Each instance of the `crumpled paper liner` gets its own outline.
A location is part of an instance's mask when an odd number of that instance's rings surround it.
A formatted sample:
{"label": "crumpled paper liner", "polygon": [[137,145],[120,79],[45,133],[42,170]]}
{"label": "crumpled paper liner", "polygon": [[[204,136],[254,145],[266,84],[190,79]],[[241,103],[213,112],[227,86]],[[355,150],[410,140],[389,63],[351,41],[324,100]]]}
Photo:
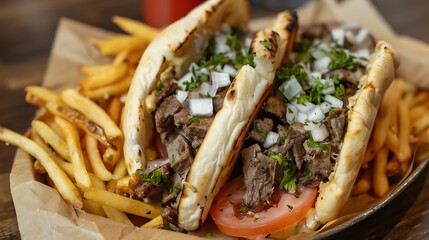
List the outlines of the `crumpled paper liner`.
{"label": "crumpled paper liner", "polygon": [[[144,229],[128,225],[105,218],[90,214],[67,205],[56,190],[42,183],[45,179],[33,171],[33,160],[23,150],[17,150],[10,176],[10,185],[22,239],[172,239],[199,239],[207,233],[211,233],[214,239],[237,239],[223,235],[217,230],[210,217],[201,229],[188,235],[170,231],[153,229]],[[429,88],[429,46],[422,42],[406,36],[398,36],[374,8],[368,0],[350,0],[339,3],[334,0],[315,1],[298,9],[299,17],[299,22],[301,26],[316,22],[331,20],[345,21],[350,20],[356,20],[369,29],[376,39],[383,39],[389,41],[401,56],[401,64],[398,74],[419,87]],[[95,38],[104,39],[112,33],[68,19],[61,19],[57,31],[43,85],[55,90],[59,90],[76,85],[82,76],[79,70],[82,65],[99,64],[111,62],[111,59],[101,56],[96,48],[87,43],[89,38]],[[326,225],[321,231],[328,231],[337,225],[354,217],[363,211],[383,201],[369,196],[358,197],[349,200],[359,204],[348,204],[358,207],[352,209],[346,208],[342,217]],[[266,19],[252,21],[252,29],[257,29],[267,25],[272,20]],[[410,172],[414,171],[420,164],[428,162],[417,162],[410,168]],[[299,236],[304,238],[317,236],[318,232]],[[426,156],[428,151],[424,148]]]}

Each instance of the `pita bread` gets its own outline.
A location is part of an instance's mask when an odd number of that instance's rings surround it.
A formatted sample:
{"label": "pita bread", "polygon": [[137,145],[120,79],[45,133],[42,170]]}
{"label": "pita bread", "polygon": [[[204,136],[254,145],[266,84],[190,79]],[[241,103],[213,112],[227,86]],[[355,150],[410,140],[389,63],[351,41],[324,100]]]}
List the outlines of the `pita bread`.
{"label": "pita bread", "polygon": [[[255,68],[246,65],[241,68],[227,92],[222,108],[216,115],[195,157],[184,184],[182,194],[178,203],[178,218],[179,226],[187,230],[195,230],[201,226],[208,214],[212,200],[222,186],[227,180],[231,171],[247,130],[269,92],[274,81],[276,69],[281,65],[286,52],[290,51],[293,44],[290,40],[296,34],[297,22],[296,14],[291,12],[283,12],[278,15],[271,28],[257,32],[251,44],[251,51],[254,55]],[[134,174],[138,168],[144,169],[146,165],[145,151],[152,143],[153,116],[146,107],[145,100],[157,86],[159,81],[174,78],[179,79],[187,70],[189,65],[197,60],[204,54],[205,44],[224,23],[235,26],[246,26],[249,19],[249,10],[246,0],[211,0],[201,5],[184,18],[166,28],[148,47],[143,55],[132,82],[125,107],[124,124],[124,134],[125,138],[124,151],[127,168],[130,175]],[[261,44],[262,40],[268,42],[270,47]]]}
{"label": "pita bread", "polygon": [[348,125],[340,155],[335,167],[327,183],[321,183],[319,189],[319,193],[314,210],[310,211],[306,218],[301,224],[301,231],[312,230],[319,226],[337,218],[340,214],[350,195],[353,186],[359,172],[367,144],[370,138],[374,123],[380,104],[385,92],[393,80],[395,72],[399,65],[399,57],[390,44],[384,41],[377,42],[377,44],[374,52],[367,67],[367,74],[360,79],[361,88],[349,102],[349,109]]}

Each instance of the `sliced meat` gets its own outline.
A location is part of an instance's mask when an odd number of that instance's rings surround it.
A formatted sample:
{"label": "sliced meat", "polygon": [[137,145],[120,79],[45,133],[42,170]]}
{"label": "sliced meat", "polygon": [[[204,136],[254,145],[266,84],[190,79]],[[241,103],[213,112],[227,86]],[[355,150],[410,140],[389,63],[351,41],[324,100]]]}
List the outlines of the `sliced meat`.
{"label": "sliced meat", "polygon": [[[138,185],[135,187],[134,191],[134,195],[139,199],[147,198],[151,198],[157,195],[162,192],[163,188],[168,180],[170,176],[170,166],[169,162],[150,173],[143,176],[140,181]],[[153,180],[160,181],[158,182],[154,182]],[[157,170],[157,174],[153,173]],[[160,172],[161,176],[158,175]],[[150,176],[155,176],[156,175],[156,177],[152,177]]]}
{"label": "sliced meat", "polygon": [[324,77],[329,77],[338,76],[339,80],[342,82],[346,82],[350,83],[354,85],[358,85],[359,81],[359,80],[352,71],[345,69],[336,69],[325,74]]}
{"label": "sliced meat", "polygon": [[182,105],[181,104],[174,95],[171,95],[164,100],[157,109],[155,113],[155,121],[156,127],[158,132],[163,132],[172,127],[174,123],[174,114],[178,112],[182,109]]}
{"label": "sliced meat", "polygon": [[357,90],[357,86],[352,84],[344,84],[345,90],[345,91],[342,101],[343,99],[343,107],[345,107],[347,106],[349,102],[349,98],[354,96],[356,94]]}
{"label": "sliced meat", "polygon": [[303,183],[304,185],[309,186],[316,186],[322,181],[326,181],[332,171],[332,166],[330,156],[331,151],[328,147],[328,150],[324,150],[320,147],[309,147],[306,140],[303,145],[305,149],[305,155],[303,158],[306,166],[311,173],[311,177],[307,178]]}
{"label": "sliced meat", "polygon": [[178,225],[177,218],[177,210],[170,206],[166,206],[161,216],[162,216],[163,219],[176,226]]}
{"label": "sliced meat", "polygon": [[274,96],[270,96],[265,103],[263,107],[264,111],[275,116],[276,117],[280,119],[284,119],[286,114],[286,103],[285,103],[280,99]]}
{"label": "sliced meat", "polygon": [[331,145],[337,149],[341,141],[344,134],[345,124],[346,119],[345,114],[345,112],[343,108],[339,108],[332,111],[332,112],[326,120],[326,125],[328,129],[330,138],[331,140]]}
{"label": "sliced meat", "polygon": [[213,120],[213,117],[208,117],[206,118],[199,118],[197,119],[193,122],[187,125],[183,125],[183,135],[191,142],[192,148],[196,149],[199,148],[202,143],[207,132]]}
{"label": "sliced meat", "polygon": [[244,181],[246,189],[243,199],[244,205],[248,207],[251,211],[257,212],[261,211],[269,200],[273,192],[273,186],[275,181],[276,175],[276,167],[277,161],[261,153],[261,148],[257,143],[247,148],[242,151],[243,165]]}
{"label": "sliced meat", "polygon": [[219,90],[213,99],[213,107],[214,113],[216,113],[222,108],[224,99],[226,95],[228,88],[225,88],[220,91]]}
{"label": "sliced meat", "polygon": [[167,150],[171,163],[171,167],[177,172],[182,172],[189,168],[192,163],[193,159],[192,150],[190,145],[186,138],[185,139],[182,135],[178,135],[171,143],[167,144]]}
{"label": "sliced meat", "polygon": [[288,143],[292,145],[291,149],[293,158],[298,169],[301,169],[303,161],[303,157],[305,154],[305,150],[303,146],[304,141],[309,138],[308,137],[308,133],[305,131],[303,123],[295,122],[292,126],[292,128],[290,129],[288,137],[290,138]]}
{"label": "sliced meat", "polygon": [[176,83],[172,83],[166,87],[162,88],[158,93],[156,97],[156,102],[158,107],[167,97],[168,97],[174,94],[178,88],[178,86]]}
{"label": "sliced meat", "polygon": [[185,108],[184,108],[178,112],[179,113],[174,114],[174,125],[177,127],[181,127],[185,125],[189,124],[190,115],[189,113],[189,109]]}
{"label": "sliced meat", "polygon": [[273,120],[270,118],[266,118],[262,119],[258,119],[253,122],[253,129],[250,131],[249,136],[257,142],[259,143],[263,143],[269,131],[271,131],[273,127]]}

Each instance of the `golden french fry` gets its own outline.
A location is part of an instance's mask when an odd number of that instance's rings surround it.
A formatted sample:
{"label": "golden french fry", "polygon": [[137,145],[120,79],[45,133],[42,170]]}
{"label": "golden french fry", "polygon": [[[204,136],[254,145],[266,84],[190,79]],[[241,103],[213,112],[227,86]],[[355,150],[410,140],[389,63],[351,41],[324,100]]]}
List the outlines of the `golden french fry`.
{"label": "golden french fry", "polygon": [[386,136],[387,134],[386,145],[385,145],[392,153],[393,151],[394,155],[398,157],[400,155],[399,146],[399,138],[391,131],[387,131]]}
{"label": "golden french fry", "polygon": [[[126,214],[123,212],[119,210],[112,207],[108,206],[102,204],[101,206],[105,213],[108,218],[121,222],[126,224],[133,225]],[[91,181],[95,189],[106,190],[106,185],[105,187],[104,182],[95,175],[94,174],[90,174]]]}
{"label": "golden french fry", "polygon": [[128,193],[130,188],[129,186],[129,182],[131,178],[129,175],[128,175],[119,179],[116,186],[116,190],[119,192],[126,193]]}
{"label": "golden french fry", "polygon": [[45,102],[54,101],[58,101],[59,99],[58,95],[52,91],[51,91],[46,88],[38,86],[29,86],[25,88],[26,94],[26,102],[37,106],[42,107],[47,103]]}
{"label": "golden french fry", "polygon": [[99,178],[104,181],[109,181],[112,177],[112,173],[107,170],[105,165],[103,163],[100,153],[98,149],[98,143],[96,139],[90,135],[89,134],[85,134],[85,144],[86,150],[90,164],[91,164],[94,174]]}
{"label": "golden french fry", "polygon": [[67,106],[58,104],[53,102],[47,102],[46,107],[53,115],[67,119],[68,121],[77,125],[78,127],[94,137],[105,146],[112,146],[107,137],[103,128],[96,123],[92,121],[78,111],[71,108]]}
{"label": "golden french fry", "polygon": [[55,121],[63,130],[66,136],[66,141],[70,152],[71,162],[72,162],[74,175],[77,183],[80,188],[85,189],[92,187],[91,181],[88,172],[86,168],[78,133],[78,132],[75,126],[66,120],[59,117],[55,117]]}
{"label": "golden french fry", "polygon": [[389,152],[387,148],[382,148],[377,154],[374,163],[373,180],[373,184],[374,192],[377,197],[382,197],[386,195],[388,193],[389,189],[389,183],[388,178],[386,172],[386,167],[388,159],[388,154]]}
{"label": "golden french fry", "polygon": [[415,133],[419,134],[424,131],[429,127],[429,114],[425,114],[419,118],[418,119],[417,121],[413,123],[413,127],[412,128],[414,129]]}
{"label": "golden french fry", "polygon": [[33,164],[34,169],[37,173],[41,174],[45,174],[46,172],[46,171],[39,160],[37,159],[36,159]]}
{"label": "golden french fry", "polygon": [[399,155],[397,156],[399,161],[402,162],[406,162],[410,161],[411,155],[411,145],[410,141],[411,131],[411,126],[409,113],[409,109],[407,104],[405,101],[401,100],[400,102],[399,100],[399,121],[400,125],[399,130]]}
{"label": "golden french fry", "polygon": [[33,120],[31,124],[32,127],[37,134],[49,145],[64,159],[70,162],[71,162],[70,154],[68,148],[67,144],[61,137],[46,124],[43,122],[37,120]]}
{"label": "golden french fry", "polygon": [[108,85],[95,89],[83,89],[82,94],[92,99],[104,98],[108,98],[112,96],[115,96],[123,94],[127,92],[130,86],[132,80],[132,76],[131,75],[127,75],[120,80],[110,85]]}
{"label": "golden french fry", "polygon": [[51,148],[50,148],[38,134],[34,133],[33,135],[32,133],[32,140],[38,145],[51,156],[54,161],[62,168],[72,181],[74,181],[75,180],[74,175],[73,168],[72,164],[64,160],[56,155],[56,153],[52,152]]}
{"label": "golden french fry", "polygon": [[94,77],[94,76],[102,74],[110,69],[111,69],[112,65],[110,64],[103,64],[101,65],[96,65],[86,66],[82,66],[80,70],[86,77]]}
{"label": "golden french fry", "polygon": [[393,156],[393,157],[389,159],[386,165],[386,173],[388,177],[391,177],[397,175],[401,170],[401,164],[398,160],[396,156]]}
{"label": "golden french fry", "polygon": [[114,97],[111,101],[107,109],[107,113],[116,124],[120,125],[121,111],[122,113],[123,104],[120,99],[120,97]]}
{"label": "golden french fry", "polygon": [[129,55],[129,50],[124,50],[122,51],[116,55],[112,63],[113,66],[123,63],[126,61]]}
{"label": "golden french fry", "polygon": [[68,106],[77,110],[90,120],[99,125],[104,131],[108,139],[114,146],[108,146],[111,147],[116,147],[122,145],[123,137],[122,132],[115,122],[113,121],[105,111],[94,102],[87,98],[79,94],[76,90],[72,89],[67,89],[60,94],[61,98]]}
{"label": "golden french fry", "polygon": [[98,47],[102,55],[109,56],[116,55],[125,50],[132,51],[139,49],[145,49],[150,42],[147,38],[138,36],[116,35],[104,40],[94,39],[90,39],[90,43]]}
{"label": "golden french fry", "polygon": [[100,204],[90,200],[84,198],[83,201],[83,207],[82,209],[86,212],[100,216],[105,217],[106,217],[106,215],[101,205]]}
{"label": "golden french fry", "polygon": [[113,149],[108,147],[104,152],[102,158],[104,163],[108,169],[112,169],[115,167],[116,163],[121,156],[122,154],[122,147],[120,146],[119,145],[118,149]]}
{"label": "golden french fry", "polygon": [[429,92],[425,91],[419,91],[421,92],[417,93],[411,101],[409,105],[410,105],[410,108],[414,108],[422,106],[423,108],[427,103],[428,105],[429,97]]}
{"label": "golden french fry", "polygon": [[158,229],[162,228],[164,224],[163,225],[163,220],[162,216],[158,216],[148,222],[141,226],[143,228],[158,228]]}
{"label": "golden french fry", "polygon": [[352,190],[352,195],[358,195],[369,192],[371,188],[372,184],[372,180],[373,170],[372,168],[366,168],[368,169],[363,169],[364,172],[356,182]]}
{"label": "golden french fry", "polygon": [[140,60],[144,51],[145,50],[138,49],[137,50],[130,52],[129,57],[128,55],[128,60],[129,64],[133,66],[134,68],[131,69],[135,70],[135,68]]}
{"label": "golden french fry", "polygon": [[374,149],[376,153],[382,148],[386,141],[386,133],[388,129],[391,124],[392,119],[395,115],[394,107],[391,106],[396,106],[397,100],[400,95],[399,81],[393,81],[391,85],[386,92],[381,104],[380,109],[377,115],[375,122],[375,126],[373,132],[373,139]]}
{"label": "golden french fry", "polygon": [[116,187],[118,180],[126,176],[127,175],[127,171],[125,161],[123,157],[123,155],[118,161],[113,171],[112,178],[108,183],[107,185],[107,189],[112,192],[116,192]]}
{"label": "golden french fry", "polygon": [[104,190],[94,189],[90,189],[84,193],[84,198],[92,200],[101,204],[107,205],[125,212],[139,216],[152,219],[162,214],[163,208],[155,205],[146,203],[126,197],[113,193]]}
{"label": "golden french fry", "polygon": [[126,75],[128,70],[128,66],[127,64],[122,62],[116,65],[112,65],[108,70],[99,74],[88,77],[84,79],[80,82],[81,87],[86,90],[90,90],[95,89],[109,85],[114,83],[118,81],[124,76]]}
{"label": "golden french fry", "polygon": [[39,160],[52,180],[55,184],[59,192],[64,199],[73,206],[77,208],[82,208],[83,203],[79,192],[70,179],[66,174],[50,156],[50,155],[39,146],[33,141],[28,138],[23,136],[8,129],[0,127],[0,140],[9,143],[18,147],[22,149],[35,158]]}
{"label": "golden french fry", "polygon": [[118,16],[114,16],[116,17],[113,17],[113,22],[119,26],[122,30],[132,35],[143,37],[147,38],[150,41],[158,34],[160,30],[157,29],[143,23],[142,22],[127,18]]}
{"label": "golden french fry", "polygon": [[[409,117],[411,122],[413,123],[417,121],[429,111],[429,109],[424,106],[420,105],[415,107],[410,107],[410,117]],[[429,99],[428,100],[429,102]]]}

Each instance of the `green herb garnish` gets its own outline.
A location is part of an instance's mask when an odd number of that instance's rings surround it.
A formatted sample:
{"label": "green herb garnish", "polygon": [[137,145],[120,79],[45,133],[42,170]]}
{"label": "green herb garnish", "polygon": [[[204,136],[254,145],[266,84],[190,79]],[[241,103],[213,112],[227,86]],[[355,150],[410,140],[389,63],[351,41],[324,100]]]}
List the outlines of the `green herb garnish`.
{"label": "green herb garnish", "polygon": [[311,40],[307,39],[304,39],[295,44],[294,49],[297,54],[296,53],[295,61],[296,63],[300,62],[305,63],[310,63],[312,59],[312,56],[310,51],[312,47],[313,43]]}
{"label": "green herb garnish", "polygon": [[244,213],[248,211],[248,207],[244,204],[243,204],[240,209],[240,212],[243,213]]}
{"label": "green herb garnish", "polygon": [[273,159],[277,161],[280,164],[278,165],[283,165],[283,164],[286,160],[287,156],[280,153],[276,153],[272,151],[269,150],[268,152],[268,156]]}
{"label": "green herb garnish", "polygon": [[272,46],[267,40],[262,40],[258,42],[263,45],[265,47],[270,50],[272,50],[273,47]]}
{"label": "green herb garnish", "polygon": [[160,169],[156,169],[154,170],[148,174],[143,175],[143,176],[141,181],[146,182],[151,182],[156,185],[159,186],[162,182],[166,180],[166,178],[162,173]]}
{"label": "green herb garnish", "polygon": [[216,55],[212,55],[207,61],[205,58],[200,59],[199,64],[200,68],[222,66],[229,62],[229,59],[222,53],[220,53]]}
{"label": "green herb garnish", "polygon": [[287,206],[290,212],[291,211],[293,210],[293,206],[289,205],[287,205]]}
{"label": "green herb garnish", "polygon": [[238,69],[245,65],[249,65],[253,67],[255,67],[255,65],[253,61],[254,56],[252,53],[248,53],[248,49],[247,51],[247,53],[243,55],[244,54],[240,51],[237,52],[236,55],[235,59],[233,59],[233,63],[235,68]]}
{"label": "green herb garnish", "polygon": [[321,148],[322,150],[327,151],[329,150],[329,146],[326,143],[322,142],[318,142],[314,141],[312,137],[310,135],[310,137],[307,141],[307,146],[310,147],[314,148],[318,147],[316,148]]}
{"label": "green herb garnish", "polygon": [[328,67],[330,71],[337,69],[345,69],[353,71],[353,72],[356,71],[359,66],[360,68],[360,63],[358,62],[356,57],[349,55],[345,52],[343,47],[336,45],[336,46],[332,48],[329,52],[325,50],[321,51],[324,52],[326,56],[328,56],[331,60],[328,65]]}
{"label": "green herb garnish", "polygon": [[144,170],[140,168],[136,170],[136,174],[138,175],[142,175],[143,171]]}
{"label": "green herb garnish", "polygon": [[204,238],[210,238],[208,239],[213,238],[213,234],[209,232],[201,236]]}
{"label": "green herb garnish", "polygon": [[296,167],[294,163],[290,160],[286,160],[283,165],[285,166],[285,169],[283,173],[283,178],[281,182],[279,187],[280,189],[284,189],[290,192],[295,192],[296,190],[296,176],[295,178],[296,171]]}
{"label": "green herb garnish", "polygon": [[305,166],[303,173],[304,177],[306,178],[310,178],[314,175],[313,174],[310,168],[306,167]]}
{"label": "green herb garnish", "polygon": [[192,123],[190,124],[198,122],[201,120],[199,118],[195,116],[191,116],[188,120],[188,123]]}
{"label": "green herb garnish", "polygon": [[267,137],[267,133],[260,129],[259,128],[257,125],[257,124],[260,120],[258,119],[256,120],[254,120],[253,123],[253,131],[254,129],[256,133],[265,139]]}
{"label": "green herb garnish", "polygon": [[284,82],[290,79],[292,75],[299,81],[303,81],[307,80],[307,74],[301,65],[293,65],[295,66],[289,65],[283,65],[276,73],[277,79],[283,82]]}

